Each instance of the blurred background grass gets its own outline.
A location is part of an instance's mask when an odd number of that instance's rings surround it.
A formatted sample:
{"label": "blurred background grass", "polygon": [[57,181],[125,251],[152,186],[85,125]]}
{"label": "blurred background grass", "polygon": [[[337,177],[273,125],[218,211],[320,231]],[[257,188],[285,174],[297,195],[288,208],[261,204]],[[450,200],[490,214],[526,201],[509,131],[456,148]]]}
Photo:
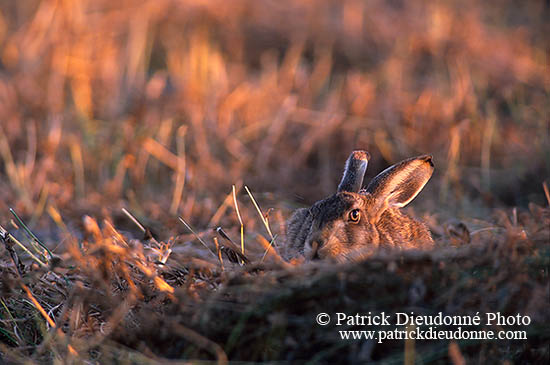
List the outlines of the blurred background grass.
{"label": "blurred background grass", "polygon": [[549,78],[548,57],[550,7],[548,2],[503,0],[489,3],[473,1],[227,1],[46,1],[0,2],[0,216],[7,216],[8,206],[33,217],[33,222],[48,221],[47,207],[56,207],[70,220],[72,212],[98,212],[124,205],[155,220],[166,221],[180,214],[195,224],[205,226],[234,184],[245,183],[262,197],[288,202],[287,208],[317,200],[335,190],[345,158],[353,148],[368,149],[373,157],[366,176],[371,177],[388,165],[417,154],[433,153],[437,170],[426,191],[414,205],[420,210],[470,216],[483,215],[494,206],[526,206],[529,202],[546,203],[541,183],[550,176]]}

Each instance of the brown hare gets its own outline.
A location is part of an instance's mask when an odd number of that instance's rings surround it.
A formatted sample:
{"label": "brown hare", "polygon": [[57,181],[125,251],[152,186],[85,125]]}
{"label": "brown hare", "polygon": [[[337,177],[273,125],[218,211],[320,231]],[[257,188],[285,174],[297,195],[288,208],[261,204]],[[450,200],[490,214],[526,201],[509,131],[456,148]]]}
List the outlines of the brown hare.
{"label": "brown hare", "polygon": [[376,176],[365,189],[361,188],[370,155],[365,151],[354,151],[347,160],[343,177],[335,194],[312,205],[309,209],[303,208],[296,210],[287,222],[287,236],[286,240],[287,258],[302,254],[308,259],[333,259],[339,261],[358,260],[365,256],[360,252],[381,246],[417,247],[434,242],[427,227],[403,213],[399,210],[414,199],[431,177],[434,169],[431,155],[424,155],[407,159],[388,168]]}

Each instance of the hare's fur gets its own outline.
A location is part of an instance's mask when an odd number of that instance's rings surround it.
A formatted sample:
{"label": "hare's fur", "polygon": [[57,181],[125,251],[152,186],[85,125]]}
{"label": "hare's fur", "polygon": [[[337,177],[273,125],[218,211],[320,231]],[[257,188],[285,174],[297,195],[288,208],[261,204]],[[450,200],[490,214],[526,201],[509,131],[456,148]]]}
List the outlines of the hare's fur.
{"label": "hare's fur", "polygon": [[[433,171],[432,156],[425,155],[403,161],[390,167],[374,178],[366,189],[360,190],[369,155],[363,151],[354,151],[347,160],[345,171],[337,193],[312,205],[309,209],[303,208],[296,210],[287,223],[286,241],[287,257],[303,255],[307,258],[331,258],[339,261],[352,260],[362,256],[358,252],[381,246],[402,247],[417,247],[433,243],[432,237],[426,225],[401,212],[399,208],[409,203],[420,191],[429,179]],[[359,214],[359,221],[353,221],[349,218],[352,211]]]}

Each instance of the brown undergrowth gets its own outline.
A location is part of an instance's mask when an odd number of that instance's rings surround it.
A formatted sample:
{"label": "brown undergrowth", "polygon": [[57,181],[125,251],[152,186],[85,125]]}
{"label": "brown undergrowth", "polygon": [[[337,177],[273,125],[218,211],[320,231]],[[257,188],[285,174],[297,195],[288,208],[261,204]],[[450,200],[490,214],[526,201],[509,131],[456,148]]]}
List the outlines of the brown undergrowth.
{"label": "brown undergrowth", "polygon": [[[209,359],[223,364],[227,359],[253,361],[306,361],[332,362],[344,359],[348,362],[377,361],[400,363],[408,355],[402,341],[343,341],[338,336],[338,330],[365,329],[360,326],[320,326],[315,323],[317,313],[379,313],[412,312],[423,315],[474,315],[480,312],[499,312],[504,316],[520,314],[531,317],[532,325],[526,326],[528,341],[457,341],[460,355],[468,361],[482,362],[497,358],[520,362],[538,363],[548,356],[547,344],[550,338],[547,326],[549,315],[547,310],[550,210],[531,205],[531,212],[523,212],[515,223],[504,211],[485,231],[468,233],[469,242],[439,239],[437,248],[427,251],[379,251],[363,262],[346,264],[314,263],[291,264],[284,262],[273,252],[266,258],[260,255],[241,266],[238,258],[225,254],[203,258],[176,250],[168,255],[162,251],[170,245],[153,239],[130,240],[107,223],[101,232],[95,222],[87,216],[90,237],[79,247],[76,241],[68,246],[67,251],[43,269],[35,265],[23,265],[18,273],[14,265],[2,266],[2,303],[4,311],[2,333],[2,355],[5,360],[17,362],[28,358],[39,362],[77,360],[155,362],[169,359]],[[449,341],[417,341],[414,356],[421,361],[447,361],[450,355]],[[481,325],[474,329],[499,330],[498,326]],[[14,247],[7,237],[5,247]]]}
{"label": "brown undergrowth", "polygon": [[[536,363],[548,358],[548,298],[550,149],[548,47],[550,8],[546,2],[505,0],[489,4],[473,1],[260,1],[252,0],[187,2],[174,0],[74,1],[35,0],[0,4],[0,362],[130,362],[195,361],[352,362],[474,362],[501,361]],[[371,155],[366,180],[398,160],[427,153],[434,155],[435,174],[407,211],[427,223],[437,244],[432,251],[368,252],[365,262],[342,265],[282,261],[278,255],[284,242],[284,221],[293,210],[334,193],[344,162],[352,149],[366,149]],[[314,324],[317,313],[362,312],[473,314],[480,312],[522,313],[532,318],[526,341],[342,341],[337,338],[339,328]]]}

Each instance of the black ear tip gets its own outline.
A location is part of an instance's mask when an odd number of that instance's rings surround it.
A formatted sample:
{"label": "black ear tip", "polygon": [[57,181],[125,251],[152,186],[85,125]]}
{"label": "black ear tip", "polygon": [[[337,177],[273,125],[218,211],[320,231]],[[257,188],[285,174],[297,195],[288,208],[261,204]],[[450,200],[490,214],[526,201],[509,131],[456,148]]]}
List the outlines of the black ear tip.
{"label": "black ear tip", "polygon": [[429,163],[431,167],[434,167],[433,158],[433,156],[431,155],[424,155],[420,157],[421,160]]}
{"label": "black ear tip", "polygon": [[354,150],[351,155],[354,160],[364,160],[369,161],[370,159],[370,155],[367,151],[361,150]]}

